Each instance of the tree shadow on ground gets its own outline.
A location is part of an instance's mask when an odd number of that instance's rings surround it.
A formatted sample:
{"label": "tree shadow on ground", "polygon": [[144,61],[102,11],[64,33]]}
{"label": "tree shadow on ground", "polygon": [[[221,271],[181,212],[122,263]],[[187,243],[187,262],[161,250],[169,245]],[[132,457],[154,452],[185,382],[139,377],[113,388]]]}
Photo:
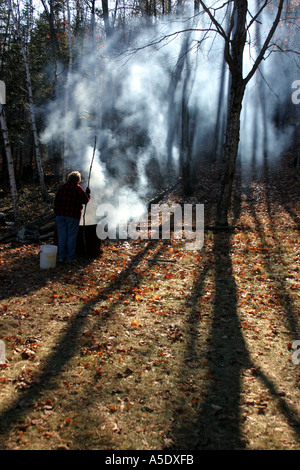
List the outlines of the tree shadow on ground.
{"label": "tree shadow on ground", "polygon": [[[201,358],[197,352],[195,336],[190,335],[187,341],[186,356],[192,356],[199,363],[204,360],[208,369],[206,389],[200,398],[200,404],[197,421],[192,424],[188,422],[181,422],[173,427],[171,433],[175,449],[217,450],[222,449],[245,449],[245,441],[242,434],[241,425],[240,397],[241,391],[241,378],[243,369],[249,367],[250,363],[249,354],[241,330],[237,310],[237,287],[234,279],[230,249],[231,230],[215,231],[213,238],[213,249],[205,264],[201,268],[201,272],[195,283],[193,292],[189,300],[193,305],[188,322],[197,322],[197,327],[201,329],[202,316],[197,303],[204,293],[204,284],[209,272],[213,270],[215,295],[213,305],[212,322],[205,350],[205,356]],[[240,176],[238,172],[236,180],[232,211],[233,226],[238,219],[241,208],[241,196]],[[182,378],[187,376],[188,373],[186,369],[182,374]]]}
{"label": "tree shadow on ground", "polygon": [[[174,449],[215,450],[234,450],[247,448],[247,437],[243,433],[243,419],[241,407],[242,380],[244,371],[248,369],[255,372],[256,378],[265,386],[276,403],[278,411],[283,415],[296,437],[300,438],[300,418],[297,412],[285,398],[280,388],[254,361],[244,339],[240,322],[237,306],[238,298],[236,282],[233,273],[232,261],[230,253],[231,235],[229,231],[221,231],[214,234],[213,254],[209,260],[203,267],[195,284],[193,293],[189,300],[193,302],[194,306],[189,321],[195,321],[198,307],[196,303],[203,296],[205,280],[210,269],[214,269],[215,279],[215,292],[212,322],[207,346],[205,350],[206,357],[200,358],[196,350],[195,339],[192,335],[187,342],[186,356],[194,354],[194,358],[198,361],[205,359],[209,370],[207,377],[207,388],[200,398],[200,403],[197,422],[190,423],[188,417],[181,421],[174,419],[174,425],[170,433],[172,437]],[[285,299],[284,306],[290,326],[296,331],[296,320],[293,313],[292,304],[283,285],[278,295]],[[263,241],[263,230],[254,211],[252,215],[259,235]],[[240,206],[233,208],[233,220],[238,221]],[[272,260],[263,259],[272,277]],[[182,379],[187,379],[189,374],[187,368],[182,371]],[[199,312],[198,326],[201,330],[201,316]]]}
{"label": "tree shadow on ground", "polygon": [[[286,195],[286,189],[290,182],[285,176],[281,179],[277,178],[276,185],[278,191],[274,192],[274,183],[272,173],[269,164],[267,156],[264,161],[263,176],[263,180],[265,192],[265,197],[269,227],[268,229],[274,243],[269,243],[267,239],[266,230],[257,212],[255,205],[250,203],[251,215],[255,224],[255,229],[261,244],[262,252],[260,258],[263,266],[266,271],[268,279],[272,281],[273,285],[273,294],[278,304],[281,308],[287,325],[291,334],[298,338],[300,333],[299,326],[299,316],[295,309],[294,301],[290,293],[287,281],[289,273],[288,267],[284,261],[284,247],[277,233],[282,227],[277,225],[274,219],[274,215],[273,207],[280,205],[283,210],[292,218],[296,226],[292,229],[299,231],[299,218],[291,208]],[[288,402],[280,389],[257,365],[253,364],[257,374],[257,376],[266,387],[277,404],[278,409],[284,417],[298,439],[300,438],[300,417],[296,410]],[[249,195],[251,199],[252,192],[250,189]],[[296,193],[298,198],[300,193]],[[296,185],[300,183],[295,182]]]}
{"label": "tree shadow on ground", "polygon": [[[269,185],[270,178],[269,169],[266,162],[264,170],[265,190],[266,214],[268,218],[267,227],[262,221],[256,209],[255,204],[249,204],[251,215],[255,225],[255,230],[261,245],[261,254],[260,259],[263,266],[273,284],[273,294],[279,306],[281,307],[290,329],[298,339],[300,333],[299,326],[298,315],[295,310],[294,301],[290,293],[288,283],[289,269],[285,262],[284,257],[285,249],[282,240],[278,236],[278,229],[280,229],[274,219],[274,212],[272,208],[279,201],[274,200],[274,196]],[[282,205],[284,211],[288,212],[292,217],[292,212],[288,211],[286,207]],[[249,197],[253,196],[253,192],[250,191]],[[293,217],[295,222],[298,220]],[[282,189],[279,193],[281,195]]]}
{"label": "tree shadow on ground", "polygon": [[206,359],[209,370],[209,382],[205,396],[199,410],[196,430],[195,449],[243,449],[245,445],[241,429],[240,401],[242,369],[250,366],[249,354],[241,331],[239,319],[237,313],[237,288],[232,272],[232,266],[230,256],[230,233],[224,232],[215,234],[214,239],[213,255],[215,278],[215,293],[213,317],[207,351],[208,353]]}
{"label": "tree shadow on ground", "polygon": [[[2,449],[6,449],[5,438],[11,429],[17,422],[23,418],[33,409],[34,405],[41,395],[47,390],[55,389],[57,386],[57,380],[59,376],[63,371],[68,362],[77,354],[80,347],[80,338],[86,323],[90,310],[101,300],[107,295],[122,286],[124,283],[133,272],[135,268],[148,253],[158,244],[149,240],[146,244],[123,270],[105,287],[99,289],[97,294],[82,306],[71,319],[57,341],[57,345],[50,355],[46,358],[45,362],[41,368],[41,372],[29,389],[25,390],[19,392],[15,399],[0,416],[0,444]],[[111,313],[99,319],[99,329],[111,318]],[[122,303],[123,296],[119,296],[116,304]],[[135,284],[143,279],[140,275],[140,279],[135,279]],[[160,247],[157,251],[158,254]]]}
{"label": "tree shadow on ground", "polygon": [[[26,246],[21,245],[15,254],[11,255],[11,262],[1,267],[0,272],[1,289],[0,300],[8,299],[15,296],[20,296],[27,295],[41,288],[46,285],[48,281],[56,281],[60,279],[62,274],[66,272],[66,270],[74,270],[74,266],[68,265],[57,265],[56,268],[42,269],[40,267],[39,255],[37,252],[38,247]],[[78,265],[76,269],[85,269],[93,260],[81,256],[78,261]]]}

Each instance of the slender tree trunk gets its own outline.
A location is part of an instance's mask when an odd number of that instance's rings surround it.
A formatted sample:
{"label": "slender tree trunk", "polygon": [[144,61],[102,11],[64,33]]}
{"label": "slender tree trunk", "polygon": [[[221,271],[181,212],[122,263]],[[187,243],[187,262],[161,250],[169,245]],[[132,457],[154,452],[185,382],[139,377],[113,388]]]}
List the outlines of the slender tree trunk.
{"label": "slender tree trunk", "polygon": [[[72,38],[71,21],[70,4],[69,0],[67,0],[67,14],[68,22],[67,20],[68,26],[67,28],[68,32],[68,50],[69,54],[68,69],[66,80],[65,89],[65,93],[64,97],[65,101],[65,109],[64,111],[66,120],[68,118],[68,114],[70,102],[70,78],[73,68],[73,55]],[[69,146],[65,135],[64,133],[63,142],[63,155],[62,160],[63,172],[65,175],[66,165],[66,160],[69,156]]]}
{"label": "slender tree trunk", "polygon": [[223,158],[224,164],[221,183],[221,188],[217,208],[217,225],[228,225],[228,213],[231,201],[232,188],[234,179],[237,155],[240,136],[240,119],[243,99],[246,84],[243,79],[243,56],[246,38],[246,30],[247,0],[237,0],[235,3],[235,10],[233,13],[234,17],[233,36],[231,43],[231,50],[225,49],[225,58],[229,64],[231,74],[230,89],[230,95],[226,126],[226,133]]}
{"label": "slender tree trunk", "polygon": [[[49,0],[49,7],[46,0],[41,0],[49,23],[50,41],[52,51],[53,61],[53,67],[52,96],[53,102],[58,96],[58,65],[61,54],[58,36],[57,33],[56,20],[55,15],[54,0]],[[52,156],[54,163],[55,170],[55,174],[58,178],[62,161],[62,153],[63,141],[53,143],[52,150]]]}
{"label": "slender tree trunk", "polygon": [[27,82],[28,91],[29,99],[29,105],[31,121],[34,140],[36,162],[39,178],[40,185],[42,194],[45,199],[49,198],[46,188],[44,178],[44,174],[42,166],[42,161],[41,157],[40,146],[37,128],[35,114],[35,110],[33,98],[32,87],[28,59],[24,45],[22,45],[22,53],[25,65]]}
{"label": "slender tree trunk", "polygon": [[[50,6],[50,10],[45,0],[41,0],[44,7],[45,11],[49,24],[52,51],[53,55],[54,70],[53,87],[53,98],[55,98],[57,94],[57,81],[58,83],[57,65],[58,59],[60,55],[60,48],[55,23],[55,15],[54,11],[53,0],[49,0]],[[8,1],[11,2],[11,0]]]}
{"label": "slender tree trunk", "polygon": [[93,51],[95,48],[95,0],[92,0],[91,5],[91,26],[92,32],[91,30],[92,39],[92,43]]}
{"label": "slender tree trunk", "polygon": [[187,195],[191,195],[193,191],[191,179],[191,156],[190,133],[190,118],[188,105],[187,100],[186,91],[184,89],[182,99],[182,126],[181,146],[180,153],[182,173],[184,192]]}
{"label": "slender tree trunk", "polygon": [[109,20],[109,13],[108,4],[108,0],[102,0],[102,6],[104,23],[105,27],[106,37],[108,39],[111,37],[112,31]]}
{"label": "slender tree trunk", "polygon": [[[225,50],[224,55],[222,63],[222,68],[220,80],[220,85],[218,101],[217,114],[215,130],[214,135],[214,140],[212,150],[212,158],[217,160],[218,164],[221,161],[223,152],[224,140],[224,133],[226,122],[226,118],[228,105],[227,100],[228,102],[227,94],[225,88],[226,81],[228,72],[227,65],[225,57]],[[228,5],[228,8],[226,12],[227,21],[226,28],[227,33],[230,27],[231,9],[231,5]]]}
{"label": "slender tree trunk", "polygon": [[218,101],[216,121],[215,129],[214,134],[214,138],[212,152],[212,159],[216,159],[219,162],[221,158],[222,154],[223,134],[222,134],[224,123],[224,117],[226,114],[226,107],[224,101],[224,96],[227,96],[224,92],[225,88],[226,76],[226,64],[225,61],[222,65],[222,69],[220,81],[220,85]]}
{"label": "slender tree trunk", "polygon": [[72,72],[73,64],[73,57],[72,38],[71,18],[70,8],[70,4],[69,0],[67,0],[67,10],[68,26],[67,31],[68,29],[68,42],[69,60],[68,73],[70,73]]}
{"label": "slender tree trunk", "polygon": [[181,15],[183,8],[183,4],[182,0],[177,0],[176,15],[176,16],[178,19]]}
{"label": "slender tree trunk", "polygon": [[228,225],[228,213],[231,201],[232,188],[234,179],[240,134],[240,118],[245,87],[243,83],[239,81],[236,84],[234,79],[231,86],[231,93],[228,114],[227,114],[226,137],[224,148],[223,170],[221,184],[221,189],[219,197],[217,212],[217,225]]}
{"label": "slender tree trunk", "polygon": [[15,221],[17,221],[18,215],[18,197],[15,176],[13,161],[10,143],[8,133],[5,112],[4,108],[0,103],[0,120],[2,133],[3,137],[6,156],[10,188],[11,193],[13,210],[14,216]]}
{"label": "slender tree trunk", "polygon": [[186,43],[185,71],[185,75],[183,81],[182,97],[182,101],[181,118],[182,122],[181,131],[182,129],[180,150],[182,171],[183,182],[184,192],[187,195],[191,195],[193,192],[193,187],[191,173],[191,163],[192,141],[191,122],[190,117],[189,100],[190,88],[191,74],[191,70],[189,60],[189,54],[188,50],[189,46],[189,34]]}
{"label": "slender tree trunk", "polygon": [[35,110],[33,98],[32,87],[30,72],[29,62],[27,53],[25,45],[20,32],[18,23],[11,6],[11,0],[9,0],[9,4],[11,11],[12,19],[20,41],[22,57],[23,57],[25,68],[28,93],[29,101],[29,106],[31,122],[34,141],[35,152],[36,162],[39,178],[41,190],[42,194],[45,199],[50,199],[46,189],[44,180],[44,176],[41,159],[40,145],[39,140],[36,122],[35,114]]}
{"label": "slender tree trunk", "polygon": [[178,86],[182,78],[182,74],[186,63],[188,51],[189,43],[189,35],[187,35],[183,42],[180,50],[179,57],[170,81],[169,90],[168,122],[167,147],[167,166],[170,170],[173,164],[173,156],[172,154],[174,142],[177,143],[175,139],[177,134],[176,132],[177,122],[177,113],[175,112],[176,102],[175,96]]}

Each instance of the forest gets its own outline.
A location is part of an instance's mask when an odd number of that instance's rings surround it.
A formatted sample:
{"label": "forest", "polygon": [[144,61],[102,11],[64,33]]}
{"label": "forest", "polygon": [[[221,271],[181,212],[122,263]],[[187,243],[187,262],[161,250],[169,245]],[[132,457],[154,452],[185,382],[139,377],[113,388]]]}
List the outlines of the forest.
{"label": "forest", "polygon": [[[291,0],[0,0],[0,450],[70,450],[194,452],[202,450],[300,450],[300,303],[299,200],[300,178],[300,2]],[[59,264],[58,253],[52,266],[42,266],[43,248],[58,246],[59,235],[54,203],[57,192],[72,171],[80,171],[82,189],[90,188],[91,199],[82,209],[76,247],[76,261]],[[154,215],[164,207],[167,223]],[[156,219],[160,225],[155,232],[148,224]],[[113,207],[113,216],[102,218]],[[192,238],[202,243],[189,243]],[[126,209],[119,202],[126,200]]]}

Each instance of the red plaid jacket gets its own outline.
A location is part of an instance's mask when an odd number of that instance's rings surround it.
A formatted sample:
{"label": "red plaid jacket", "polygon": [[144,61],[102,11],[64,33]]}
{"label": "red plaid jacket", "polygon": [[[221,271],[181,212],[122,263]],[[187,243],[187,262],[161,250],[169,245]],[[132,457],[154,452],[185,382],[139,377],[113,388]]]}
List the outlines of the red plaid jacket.
{"label": "red plaid jacket", "polygon": [[81,218],[82,205],[88,203],[90,199],[90,195],[87,195],[83,189],[78,183],[71,181],[66,181],[58,190],[55,197],[54,206],[54,211],[56,215],[63,216],[67,216],[77,218]]}

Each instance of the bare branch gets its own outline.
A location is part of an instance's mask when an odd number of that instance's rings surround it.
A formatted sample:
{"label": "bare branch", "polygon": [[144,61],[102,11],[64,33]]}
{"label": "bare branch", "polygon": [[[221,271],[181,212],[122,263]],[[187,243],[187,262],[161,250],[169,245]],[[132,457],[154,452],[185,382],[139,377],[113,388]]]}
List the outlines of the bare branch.
{"label": "bare branch", "polygon": [[254,64],[251,70],[248,74],[246,78],[244,80],[245,85],[248,83],[255,73],[264,57],[264,55],[268,48],[271,40],[279,23],[281,17],[284,1],[285,0],[280,0],[279,3],[277,13],[272,26],[266,39],[257,58],[256,59]]}
{"label": "bare branch", "polygon": [[269,2],[269,0],[265,0],[264,4],[261,7],[258,11],[255,16],[252,16],[249,11],[249,15],[250,14],[252,18],[248,26],[247,25],[247,29],[248,31],[251,27],[253,23],[257,21],[257,19],[268,4]]}
{"label": "bare branch", "polygon": [[234,4],[234,6],[232,10],[231,16],[228,33],[227,34],[227,38],[226,36],[225,40],[224,57],[231,71],[232,73],[234,68],[234,63],[231,56],[230,49],[230,39],[234,26],[234,20],[236,9],[236,4]]}
{"label": "bare branch", "polygon": [[275,43],[273,43],[269,46],[275,47],[272,52],[293,53],[291,54],[299,55],[300,57],[300,51],[298,50],[287,48],[289,49],[283,48],[277,44]]}
{"label": "bare branch", "polygon": [[199,0],[199,2],[203,8],[204,10],[208,15],[211,21],[214,25],[215,26],[218,33],[226,40],[227,36],[226,33],[221,25],[216,19],[209,8],[208,8],[202,0]]}
{"label": "bare branch", "polygon": [[[210,28],[209,29],[205,28],[204,29],[194,28],[185,28],[187,29],[178,30],[172,33],[166,34],[158,38],[156,38],[149,42],[141,46],[127,50],[127,53],[130,55],[134,54],[141,50],[152,47],[152,46],[156,46],[169,39],[174,39],[179,35],[183,33],[192,32],[203,32],[207,34],[207,33],[212,31],[213,32],[219,32],[215,30]],[[208,37],[205,37],[200,40],[202,41],[197,41],[198,44],[202,43]],[[120,55],[124,55],[123,51]]]}

